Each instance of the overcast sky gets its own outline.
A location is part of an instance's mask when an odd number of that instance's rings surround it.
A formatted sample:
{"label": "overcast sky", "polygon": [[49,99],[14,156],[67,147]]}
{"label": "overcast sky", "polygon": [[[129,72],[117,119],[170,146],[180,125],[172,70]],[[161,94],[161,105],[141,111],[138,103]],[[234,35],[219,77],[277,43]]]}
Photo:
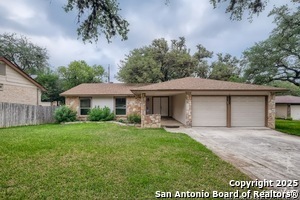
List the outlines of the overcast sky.
{"label": "overcast sky", "polygon": [[208,0],[171,0],[169,5],[165,5],[165,0],[119,0],[122,15],[130,24],[130,30],[127,41],[121,41],[120,37],[114,38],[112,43],[108,44],[104,36],[99,41],[97,44],[84,44],[80,38],[78,39],[76,32],[77,24],[76,13],[65,13],[62,7],[67,0],[0,0],[0,33],[11,32],[24,35],[29,38],[32,42],[47,49],[50,57],[49,62],[53,68],[60,66],[67,66],[71,61],[78,60],[84,60],[90,65],[99,64],[106,68],[110,63],[111,69],[111,78],[116,81],[113,77],[118,70],[119,63],[130,50],[150,44],[152,40],[159,38],[166,38],[167,40],[176,39],[181,36],[186,37],[187,45],[194,52],[196,44],[203,44],[207,49],[216,53],[229,53],[235,56],[240,57],[243,51],[247,48],[252,46],[256,42],[266,39],[271,31],[274,27],[273,21],[273,17],[266,17],[275,4],[280,5],[288,0],[273,0],[259,17],[254,17],[251,24],[246,16],[242,21],[231,21],[226,13],[223,5],[215,10]]}

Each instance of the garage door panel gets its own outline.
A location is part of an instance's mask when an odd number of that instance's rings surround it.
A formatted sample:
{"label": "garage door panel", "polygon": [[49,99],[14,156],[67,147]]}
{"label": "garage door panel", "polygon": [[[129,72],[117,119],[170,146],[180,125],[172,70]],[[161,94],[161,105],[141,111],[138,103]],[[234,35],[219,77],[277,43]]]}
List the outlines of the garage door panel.
{"label": "garage door panel", "polygon": [[291,117],[295,120],[300,120],[300,105],[291,105],[290,110],[291,108]]}
{"label": "garage door panel", "polygon": [[192,102],[192,125],[195,126],[226,126],[226,115],[227,110],[226,101],[226,97],[221,96],[223,97],[193,97]]}
{"label": "garage door panel", "polygon": [[258,127],[265,126],[265,97],[231,97],[231,125],[234,126],[256,126]]}

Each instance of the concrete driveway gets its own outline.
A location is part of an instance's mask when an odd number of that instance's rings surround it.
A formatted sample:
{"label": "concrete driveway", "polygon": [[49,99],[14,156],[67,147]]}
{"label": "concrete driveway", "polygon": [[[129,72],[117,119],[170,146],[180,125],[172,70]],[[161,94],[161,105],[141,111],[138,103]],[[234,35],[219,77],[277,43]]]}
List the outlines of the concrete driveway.
{"label": "concrete driveway", "polygon": [[268,128],[226,128],[195,127],[191,128],[180,128],[176,129],[172,128],[166,128],[167,131],[172,132],[180,132],[185,133],[197,141],[205,145],[215,153],[225,160],[231,163],[242,171],[247,174],[253,179],[257,179],[261,180],[265,179],[272,180],[300,180],[300,137],[284,134]]}

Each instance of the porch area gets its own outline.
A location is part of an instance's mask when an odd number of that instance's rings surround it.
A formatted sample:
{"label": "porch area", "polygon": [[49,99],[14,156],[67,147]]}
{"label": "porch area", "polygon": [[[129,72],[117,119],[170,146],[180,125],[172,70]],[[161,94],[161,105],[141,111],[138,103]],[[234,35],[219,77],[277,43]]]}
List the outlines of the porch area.
{"label": "porch area", "polygon": [[163,92],[157,93],[159,92],[152,93],[141,93],[141,122],[142,120],[141,126],[145,128],[155,128],[166,127],[173,128],[183,126],[191,126],[191,92],[178,92],[174,93],[168,92]]}
{"label": "porch area", "polygon": [[178,121],[171,117],[162,117],[161,120],[161,127],[173,128],[177,128],[181,126],[185,126],[182,123]]}

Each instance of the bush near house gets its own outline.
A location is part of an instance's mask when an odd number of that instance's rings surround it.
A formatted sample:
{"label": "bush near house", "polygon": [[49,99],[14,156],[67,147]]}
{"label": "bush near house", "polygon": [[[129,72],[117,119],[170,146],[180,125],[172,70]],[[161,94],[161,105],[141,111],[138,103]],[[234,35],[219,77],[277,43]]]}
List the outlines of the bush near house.
{"label": "bush near house", "polygon": [[131,114],[130,113],[127,117],[128,122],[131,123],[141,123],[141,116],[139,114],[135,113]]}
{"label": "bush near house", "polygon": [[70,108],[66,106],[62,106],[58,108],[57,108],[54,114],[54,119],[55,117],[56,122],[60,123],[65,122],[71,122],[76,120],[76,111],[74,111]]}
{"label": "bush near house", "polygon": [[105,106],[104,108],[97,107],[90,110],[88,114],[88,120],[93,121],[109,121],[114,119],[115,117],[114,113],[111,112],[110,108]]}

